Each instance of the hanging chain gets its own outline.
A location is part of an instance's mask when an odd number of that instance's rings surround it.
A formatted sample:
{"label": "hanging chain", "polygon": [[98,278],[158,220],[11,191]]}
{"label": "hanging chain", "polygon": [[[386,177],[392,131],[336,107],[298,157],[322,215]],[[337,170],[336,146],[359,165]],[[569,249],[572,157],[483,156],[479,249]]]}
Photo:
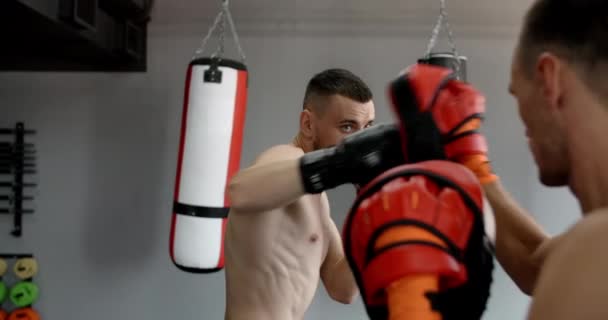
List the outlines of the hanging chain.
{"label": "hanging chain", "polygon": [[448,12],[447,12],[445,0],[440,0],[441,2],[440,11],[443,12],[444,19],[443,20],[445,24],[448,35],[448,42],[452,50],[453,54],[457,57],[459,57],[453,36],[452,30],[449,23],[448,18]]}
{"label": "hanging chain", "polygon": [[448,21],[448,15],[446,7],[446,0],[440,0],[440,14],[436,23],[433,29],[431,37],[427,46],[426,56],[428,57],[431,55],[432,51],[435,46],[439,36],[442,26],[444,26],[447,31],[448,35],[448,42],[451,47],[453,54],[457,57],[459,56],[456,49],[455,42],[453,38],[453,34]]}
{"label": "hanging chain", "polygon": [[228,22],[230,28],[238,51],[242,61],[245,65],[246,61],[246,58],[241,46],[231,14],[229,10],[229,0],[222,0],[222,10],[218,14],[212,26],[203,40],[200,47],[196,50],[192,59],[196,58],[203,53],[208,42],[216,29],[218,30],[218,47],[211,57],[212,58],[217,58],[221,59],[225,51],[224,41],[225,43],[226,23]]}
{"label": "hanging chain", "polygon": [[223,10],[220,14],[221,18],[219,22],[218,30],[219,34],[218,39],[218,47],[214,54],[210,57],[213,59],[219,56],[220,61],[224,53],[224,47],[225,29],[226,21],[224,17],[225,14]]}
{"label": "hanging chain", "polygon": [[217,15],[215,20],[212,26],[203,40],[200,46],[195,52],[195,54],[192,59],[195,59],[198,55],[202,54],[205,49],[206,46],[208,41],[211,37],[213,33],[220,21],[221,18],[222,20],[223,11]]}
{"label": "hanging chain", "polygon": [[440,14],[432,32],[431,37],[427,45],[426,56],[430,56],[431,53],[433,48],[435,47],[436,43],[441,27],[443,23],[443,16],[440,12]]}
{"label": "hanging chain", "polygon": [[230,26],[235,43],[240,56],[243,63],[246,64],[246,57],[240,43],[238,35],[236,31],[236,28],[230,12],[228,8],[228,0],[225,0],[223,4],[225,13],[226,13],[226,17]]}

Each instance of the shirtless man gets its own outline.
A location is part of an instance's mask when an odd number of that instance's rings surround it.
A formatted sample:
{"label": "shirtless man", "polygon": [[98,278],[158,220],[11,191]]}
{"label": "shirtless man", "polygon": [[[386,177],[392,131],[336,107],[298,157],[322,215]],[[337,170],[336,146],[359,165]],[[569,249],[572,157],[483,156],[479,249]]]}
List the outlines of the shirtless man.
{"label": "shirtless man", "polygon": [[[228,220],[225,243],[226,301],[226,320],[301,320],[312,300],[320,278],[331,298],[345,304],[351,303],[359,292],[343,252],[340,233],[330,216],[328,200],[324,190],[346,183],[363,183],[385,169],[363,160],[366,150],[380,157],[387,134],[398,134],[395,128],[379,125],[360,131],[371,126],[375,116],[371,92],[361,79],[346,70],[332,69],[320,73],[311,79],[307,87],[297,135],[292,143],[273,147],[261,153],[253,165],[239,172],[231,181],[229,191],[232,209]],[[349,135],[349,144],[341,144],[339,149],[332,148]]]}
{"label": "shirtless man", "polygon": [[601,0],[537,0],[528,13],[514,57],[510,90],[517,100],[521,117],[526,126],[531,150],[539,169],[541,182],[548,186],[568,186],[579,202],[582,212],[582,219],[558,238],[548,250],[532,292],[533,299],[529,314],[529,320],[546,319],[608,319],[608,307],[605,302],[608,298],[608,258],[605,253],[608,240],[608,141],[606,135],[608,128],[608,92],[603,75],[608,69],[608,51],[605,41],[608,37],[608,2]]}
{"label": "shirtless man", "polygon": [[559,236],[552,238],[514,201],[496,178],[485,181],[481,177],[488,173],[487,163],[463,163],[478,175],[494,212],[496,225],[496,254],[499,262],[522,291],[532,296],[528,320],[608,319],[608,287],[606,245],[608,241],[608,96],[608,87],[602,77],[608,70],[608,23],[608,0],[536,0],[527,13],[512,63],[510,91],[517,101],[520,116],[526,127],[530,147],[539,170],[539,179],[546,186],[568,186],[579,202],[582,212],[582,219]]}

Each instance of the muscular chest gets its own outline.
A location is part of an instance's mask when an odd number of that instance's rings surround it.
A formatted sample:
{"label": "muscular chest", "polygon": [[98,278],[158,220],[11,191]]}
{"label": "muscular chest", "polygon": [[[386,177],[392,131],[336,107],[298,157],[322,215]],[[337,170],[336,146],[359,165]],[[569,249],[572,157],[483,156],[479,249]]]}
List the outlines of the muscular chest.
{"label": "muscular chest", "polygon": [[316,250],[320,250],[325,251],[327,246],[327,220],[329,216],[329,209],[326,201],[321,196],[315,195],[305,196],[297,205],[291,206],[286,208],[285,220],[281,229],[285,232],[285,236],[292,237],[295,242],[302,244],[303,249]]}

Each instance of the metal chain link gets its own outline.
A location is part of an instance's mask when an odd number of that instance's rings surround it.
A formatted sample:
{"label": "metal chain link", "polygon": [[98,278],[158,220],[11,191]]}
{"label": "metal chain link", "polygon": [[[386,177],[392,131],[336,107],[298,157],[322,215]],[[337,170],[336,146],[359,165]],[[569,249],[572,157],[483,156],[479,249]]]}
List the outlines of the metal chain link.
{"label": "metal chain link", "polygon": [[224,53],[224,48],[225,28],[226,22],[224,17],[225,13],[226,12],[222,11],[221,16],[221,17],[218,28],[219,32],[218,41],[218,47],[211,57],[212,59],[215,58],[219,56],[220,60]]}
{"label": "metal chain link", "polygon": [[192,59],[194,60],[197,56],[203,53],[207,44],[208,41],[211,37],[214,31],[219,23],[221,18],[222,18],[223,12],[223,11],[217,15],[215,20],[211,28],[209,29],[207,34],[202,41],[202,42],[198,49],[196,50],[194,55]]}
{"label": "metal chain link", "polygon": [[433,29],[431,36],[427,45],[426,56],[430,56],[431,53],[433,48],[435,47],[440,30],[443,23],[443,13],[442,15],[440,10],[440,14],[436,23]]}
{"label": "metal chain link", "polygon": [[426,57],[430,58],[432,51],[435,46],[439,36],[442,26],[444,26],[448,34],[448,42],[452,50],[452,54],[456,57],[455,62],[456,60],[456,72],[459,72],[460,68],[460,61],[458,52],[454,41],[453,34],[448,21],[448,15],[446,7],[446,0],[440,0],[440,13],[437,21],[433,29],[431,37],[427,46]]}
{"label": "metal chain link", "polygon": [[226,17],[230,26],[235,43],[243,64],[246,64],[246,57],[242,48],[240,44],[239,38],[237,33],[235,25],[230,12],[228,9],[228,0],[224,2],[225,13],[226,11]]}
{"label": "metal chain link", "polygon": [[443,25],[448,33],[448,42],[451,47],[453,53],[457,58],[458,56],[453,35],[453,34],[448,21],[448,15],[446,7],[446,0],[440,0],[440,13],[437,21],[433,29],[431,37],[427,46],[426,56],[429,57],[437,41]]}
{"label": "metal chain link", "polygon": [[245,65],[246,61],[246,58],[240,43],[232,17],[229,8],[229,0],[222,0],[222,10],[218,14],[212,26],[203,40],[200,47],[196,50],[192,59],[194,59],[204,52],[206,46],[214,31],[218,28],[218,47],[211,57],[211,58],[215,58],[219,57],[219,60],[224,55],[225,49],[224,42],[225,44],[225,39],[226,23],[228,22],[230,28],[238,51],[242,61]]}
{"label": "metal chain link", "polygon": [[459,57],[456,47],[453,35],[453,33],[448,20],[448,12],[447,12],[445,0],[439,0],[441,1],[441,5],[440,9],[443,13],[444,18],[443,20],[445,24],[446,29],[448,33],[448,42],[451,47],[453,54],[457,57]]}

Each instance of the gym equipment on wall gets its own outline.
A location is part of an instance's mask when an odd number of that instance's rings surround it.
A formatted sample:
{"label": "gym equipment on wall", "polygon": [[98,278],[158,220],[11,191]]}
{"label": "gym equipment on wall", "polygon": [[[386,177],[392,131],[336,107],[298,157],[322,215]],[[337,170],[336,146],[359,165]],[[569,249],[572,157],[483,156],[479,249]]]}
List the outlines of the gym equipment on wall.
{"label": "gym equipment on wall", "polygon": [[38,265],[37,260],[32,257],[24,257],[18,259],[14,264],[13,268],[13,272],[17,277],[17,278],[21,280],[25,280],[33,278],[38,272]]}
{"label": "gym equipment on wall", "polygon": [[39,291],[38,287],[35,283],[28,281],[23,281],[15,284],[11,287],[9,296],[12,303],[16,306],[20,308],[30,305],[37,301],[39,295]]}
{"label": "gym equipment on wall", "polygon": [[[448,15],[446,5],[446,0],[440,0],[440,12],[428,43],[426,52],[424,56],[418,60],[418,63],[432,64],[449,68],[455,71],[457,79],[466,82],[467,80],[467,57],[459,55],[454,42],[453,34],[448,21]],[[442,28],[446,29],[448,36],[448,42],[451,48],[451,52],[432,52],[435,46]]]}
{"label": "gym equipment on wall", "polygon": [[[227,192],[228,183],[239,168],[240,161],[247,100],[248,74],[245,59],[228,6],[228,0],[223,0],[221,11],[188,65],[182,114],[182,118],[170,237],[170,255],[173,262],[180,270],[195,273],[209,273],[221,270],[224,265],[224,235],[230,203]],[[241,61],[230,60],[224,56],[224,40],[226,23],[229,24]],[[217,28],[219,36],[218,47],[211,56],[202,56],[208,41]]]}
{"label": "gym equipment on wall", "polygon": [[0,281],[0,304],[4,303],[8,295],[9,289],[5,283],[1,280]]}
{"label": "gym equipment on wall", "polygon": [[37,259],[31,254],[0,253],[0,320],[39,320],[40,316],[33,306],[40,299],[40,289],[34,281],[34,277],[38,274],[39,269]]}
{"label": "gym equipment on wall", "polygon": [[22,308],[14,310],[8,317],[7,320],[40,320],[41,318],[37,311],[35,309],[26,307],[27,308]]}
{"label": "gym equipment on wall", "polygon": [[8,297],[9,289],[5,282],[4,281],[4,276],[8,269],[8,265],[5,259],[1,258],[0,259],[0,320],[6,320],[8,316],[8,313],[4,310],[3,310],[2,306]]}
{"label": "gym equipment on wall", "polygon": [[[24,202],[29,202],[35,198],[31,195],[25,195],[23,191],[31,192],[35,184],[24,182],[24,176],[36,173],[36,166],[35,161],[36,151],[33,143],[25,143],[25,137],[36,133],[34,130],[26,129],[23,122],[17,122],[15,127],[10,129],[4,128],[0,129],[0,139],[7,138],[13,140],[0,142],[0,175],[5,175],[0,182],[0,214],[13,214],[13,228],[10,234],[16,237],[21,237],[22,233],[22,214],[34,213],[32,208],[24,208]],[[9,181],[8,175],[12,176],[12,181]]]}

